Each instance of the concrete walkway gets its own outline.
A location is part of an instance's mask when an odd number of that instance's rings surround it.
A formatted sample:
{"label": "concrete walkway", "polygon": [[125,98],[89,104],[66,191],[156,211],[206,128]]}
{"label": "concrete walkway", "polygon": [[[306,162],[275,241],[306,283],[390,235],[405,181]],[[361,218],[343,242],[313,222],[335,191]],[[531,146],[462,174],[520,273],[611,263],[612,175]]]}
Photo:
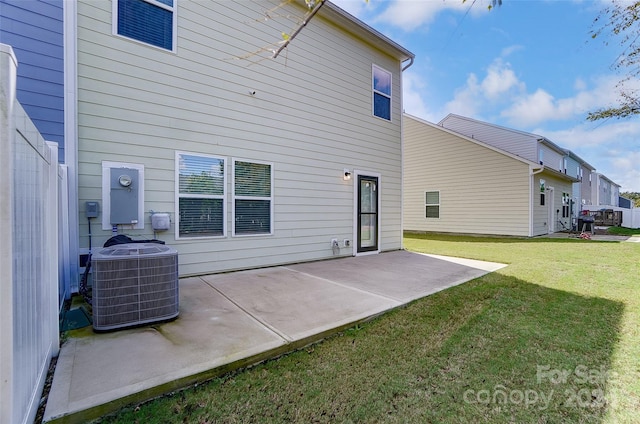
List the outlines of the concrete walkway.
{"label": "concrete walkway", "polygon": [[506,265],[398,251],[376,255],[353,257],[198,277],[180,279],[180,317],[172,322],[100,334],[94,333],[90,327],[75,331],[62,347],[45,411],[44,422],[80,423],[97,418],[131,404],[138,403],[195,383],[292,351],[414,300],[473,279],[501,268]]}
{"label": "concrete walkway", "polygon": [[[624,236],[620,235],[600,234],[590,234],[590,240],[597,241],[625,242],[631,242],[640,243],[640,236]],[[554,233],[541,236],[539,237],[548,238],[572,238],[579,239],[579,233],[573,233],[571,234],[563,232]]]}

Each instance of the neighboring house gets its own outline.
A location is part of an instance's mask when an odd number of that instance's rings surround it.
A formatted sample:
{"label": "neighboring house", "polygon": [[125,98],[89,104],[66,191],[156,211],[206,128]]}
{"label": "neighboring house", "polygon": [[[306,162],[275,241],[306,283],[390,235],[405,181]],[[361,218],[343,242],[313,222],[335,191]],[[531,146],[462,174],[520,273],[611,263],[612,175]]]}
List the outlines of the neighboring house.
{"label": "neighboring house", "polygon": [[[77,1],[78,78],[78,160],[80,244],[87,251],[91,224],[92,246],[100,246],[116,232],[136,238],[159,238],[179,251],[180,275],[185,276],[400,249],[402,245],[401,211],[402,161],[402,63],[414,59],[412,53],[328,2],[287,49],[274,61],[258,50],[281,38],[281,32],[296,25],[291,17],[304,15],[304,2],[286,4],[266,22],[265,13],[281,2],[202,2],[177,0],[116,2]],[[152,230],[150,211],[170,214],[169,230]],[[101,215],[92,221],[86,219],[86,201],[98,201]]]}
{"label": "neighboring house", "polygon": [[578,181],[573,183],[571,213],[574,218],[578,217],[583,209],[583,205],[591,204],[591,180],[590,175],[596,169],[589,164],[572,151],[564,149],[566,155],[564,159],[564,173],[578,179]]}
{"label": "neighboring house", "polygon": [[[405,146],[404,229],[410,231],[429,231],[534,236],[571,228],[570,201],[572,185],[577,179],[562,172],[564,152],[559,147],[542,137],[451,114],[436,125],[405,114]],[[541,153],[551,161],[540,163]],[[437,217],[433,215],[436,209],[440,212]]]}
{"label": "neighboring house", "polygon": [[630,209],[633,207],[633,201],[630,199],[620,196],[619,199],[619,207],[623,208]]}
{"label": "neighboring house", "polygon": [[45,140],[58,143],[60,161],[64,160],[64,73],[63,0],[42,1],[0,0],[0,42],[12,46],[19,65],[17,69],[17,98]]}
{"label": "neighboring house", "polygon": [[[60,279],[60,304],[77,287],[78,279],[77,217],[76,180],[76,164],[75,138],[76,133],[74,88],[75,84],[75,42],[70,25],[75,21],[73,17],[75,2],[59,0],[0,0],[0,42],[11,46],[18,62],[16,84],[17,99],[44,139],[58,144],[58,161],[70,165],[63,167],[65,182],[68,182],[68,203],[63,207],[70,212],[61,214],[60,259],[59,268],[63,274]],[[64,149],[68,143],[73,149]]]}
{"label": "neighboring house", "polygon": [[[591,186],[592,194],[592,201],[591,205],[603,208],[614,208],[619,206],[620,185],[614,182],[603,174],[594,171],[591,176],[593,181]],[[590,210],[594,210],[593,206]]]}
{"label": "neighboring house", "polygon": [[[3,87],[1,95],[2,113],[11,130],[2,134],[3,156],[13,164],[2,168],[12,177],[3,180],[3,204],[9,205],[13,217],[2,221],[8,231],[7,242],[11,254],[2,256],[14,267],[5,268],[1,279],[1,290],[6,296],[3,303],[2,337],[0,380],[0,423],[31,422],[35,419],[51,358],[57,355],[59,347],[58,314],[66,297],[70,296],[69,286],[73,275],[77,275],[77,264],[69,254],[70,241],[76,233],[70,234],[68,214],[58,214],[59,210],[67,210],[66,197],[67,167],[56,162],[65,162],[67,125],[74,123],[67,120],[65,106],[66,96],[65,39],[64,18],[66,6],[73,2],[60,0],[0,0],[0,41],[3,59],[0,77]],[[71,202],[75,209],[76,201],[74,197]]]}

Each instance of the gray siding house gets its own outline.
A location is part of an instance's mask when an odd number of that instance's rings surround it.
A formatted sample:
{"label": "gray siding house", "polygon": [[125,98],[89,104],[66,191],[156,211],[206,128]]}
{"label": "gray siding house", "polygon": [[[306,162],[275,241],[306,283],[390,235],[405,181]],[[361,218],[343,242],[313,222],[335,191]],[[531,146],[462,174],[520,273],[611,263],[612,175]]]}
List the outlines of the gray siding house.
{"label": "gray siding house", "polygon": [[591,187],[591,201],[590,205],[605,208],[619,207],[619,198],[621,186],[614,182],[603,174],[594,171],[591,175],[592,184]]}
{"label": "gray siding house", "polygon": [[[404,229],[408,231],[428,231],[533,236],[569,229],[571,225],[570,204],[573,183],[579,180],[564,172],[564,151],[544,137],[487,123],[458,115],[450,114],[436,125],[405,114],[405,162]],[[436,210],[442,213],[438,216],[433,216]]]}
{"label": "gray siding house", "polygon": [[[181,275],[185,276],[400,249],[402,245],[401,187],[402,183],[402,71],[413,58],[412,53],[328,2],[277,60],[263,47],[281,39],[281,33],[295,26],[305,11],[304,2],[281,4],[277,1],[241,2],[152,1],[138,0],[135,8],[130,3],[81,0],[77,2],[78,122],[78,206],[81,254],[88,252],[90,224],[93,246],[100,246],[115,233],[143,239],[155,237],[178,249]],[[99,202],[99,217],[86,219],[86,201]],[[281,5],[275,18],[264,20],[265,12]],[[154,18],[154,25],[142,25],[145,16]],[[161,224],[152,226],[155,214]]]}
{"label": "gray siding house", "polygon": [[590,174],[596,169],[572,151],[565,149],[566,155],[564,159],[564,173],[576,178],[578,181],[573,183],[573,188],[571,209],[571,213],[574,218],[578,217],[583,209],[583,205],[591,204],[591,195]]}

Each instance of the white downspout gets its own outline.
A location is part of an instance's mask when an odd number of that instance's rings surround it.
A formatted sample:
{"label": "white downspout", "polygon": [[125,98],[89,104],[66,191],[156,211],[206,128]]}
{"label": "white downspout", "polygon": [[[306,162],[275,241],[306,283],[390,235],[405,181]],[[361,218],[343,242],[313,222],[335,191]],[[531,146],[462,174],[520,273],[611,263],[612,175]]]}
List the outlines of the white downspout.
{"label": "white downspout", "polygon": [[533,194],[535,185],[534,176],[544,171],[544,166],[537,168],[530,166],[530,178],[531,178],[530,182],[529,205],[529,237],[533,237],[533,224],[534,216],[533,212],[534,206]]}
{"label": "white downspout", "polygon": [[[401,129],[401,175],[400,188],[401,199],[400,203],[401,207],[401,214],[400,218],[401,222],[401,235],[400,240],[401,242],[400,249],[404,251],[404,108],[401,114],[400,131]],[[400,70],[403,72],[411,66],[414,62],[414,58],[412,56],[409,63]],[[400,92],[403,93],[403,77],[400,80],[401,87],[400,88]],[[401,105],[404,103],[402,98]]]}

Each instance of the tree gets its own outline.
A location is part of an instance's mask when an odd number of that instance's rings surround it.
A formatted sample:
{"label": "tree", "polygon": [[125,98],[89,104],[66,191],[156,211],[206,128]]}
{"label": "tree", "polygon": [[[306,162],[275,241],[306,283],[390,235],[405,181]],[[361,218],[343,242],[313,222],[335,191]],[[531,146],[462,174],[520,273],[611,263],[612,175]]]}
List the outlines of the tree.
{"label": "tree", "polygon": [[[629,2],[622,0],[612,0],[612,4],[604,9],[593,23],[599,27],[591,32],[592,38],[608,36],[619,39],[622,50],[612,68],[617,71],[626,70],[627,74],[616,86],[620,91],[620,103],[616,106],[597,110],[588,114],[587,119],[593,121],[609,118],[624,118],[640,114],[640,92],[625,85],[628,82],[634,80],[640,76],[640,1]],[[609,45],[609,41],[605,40],[605,45]]]}
{"label": "tree", "polygon": [[[285,49],[313,18],[323,5],[325,4],[326,0],[304,0],[307,7],[307,11],[294,29],[290,33],[282,32],[282,40],[272,44],[257,51],[240,58],[241,59],[247,59],[265,51],[272,53],[271,59],[275,59]],[[278,6],[265,12],[264,17],[260,19],[261,21],[271,19],[273,13],[294,0],[283,0]],[[503,0],[489,0],[488,9],[490,10],[495,7],[502,5]],[[478,0],[471,0],[471,4],[470,8],[474,6]],[[361,0],[367,3],[370,0]],[[464,3],[468,0],[460,0]]]}

